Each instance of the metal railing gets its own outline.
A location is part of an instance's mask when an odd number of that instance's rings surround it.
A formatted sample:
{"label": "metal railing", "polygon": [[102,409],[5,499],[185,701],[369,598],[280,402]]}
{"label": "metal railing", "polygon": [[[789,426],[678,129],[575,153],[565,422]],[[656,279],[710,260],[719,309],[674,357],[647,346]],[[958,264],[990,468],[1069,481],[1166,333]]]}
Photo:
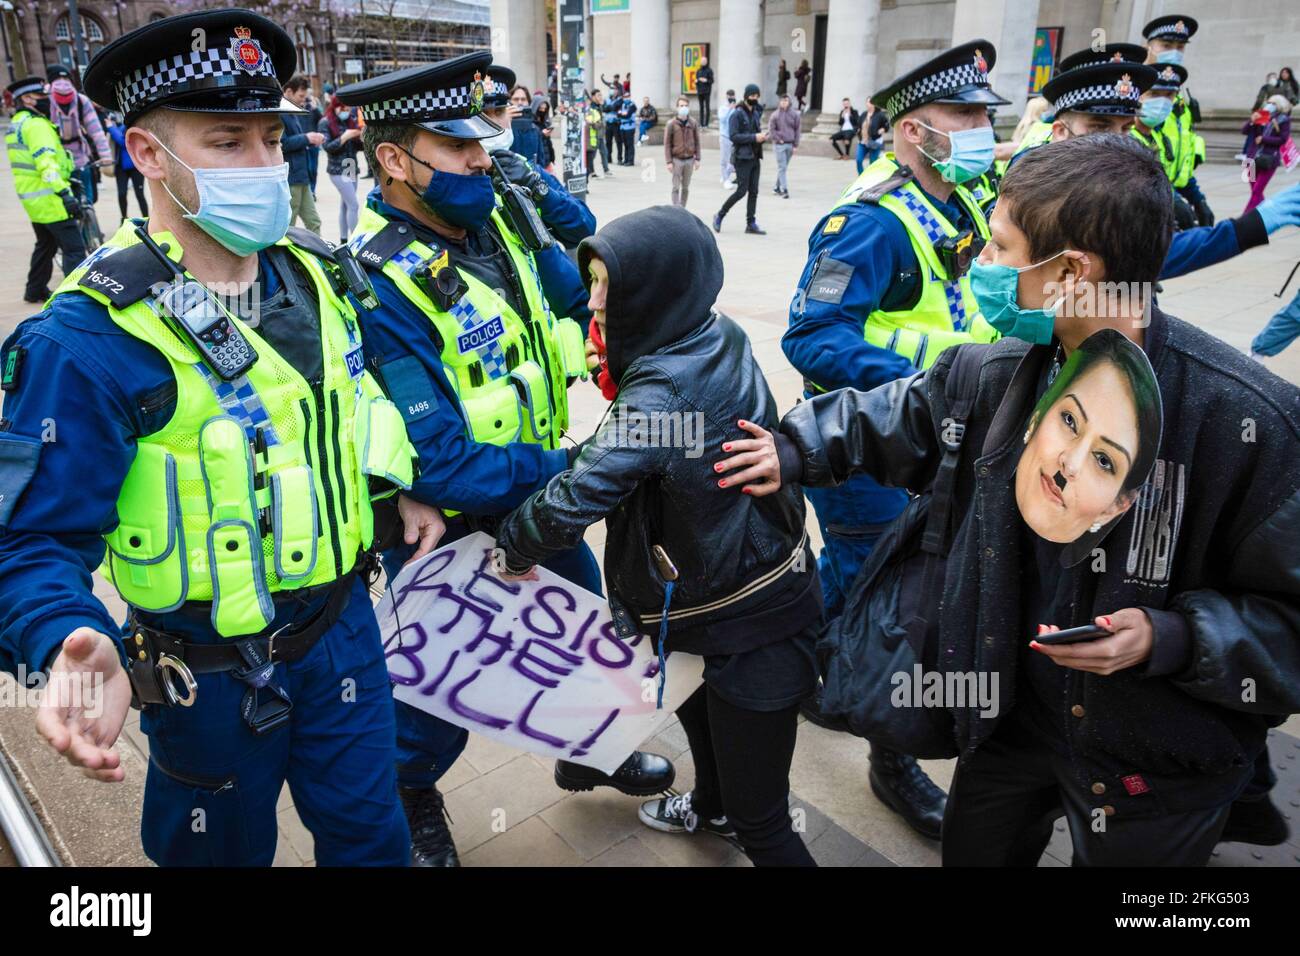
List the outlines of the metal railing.
{"label": "metal railing", "polygon": [[63,865],[50,843],[35,813],[26,799],[4,755],[0,753],[0,826],[21,867],[55,867]]}

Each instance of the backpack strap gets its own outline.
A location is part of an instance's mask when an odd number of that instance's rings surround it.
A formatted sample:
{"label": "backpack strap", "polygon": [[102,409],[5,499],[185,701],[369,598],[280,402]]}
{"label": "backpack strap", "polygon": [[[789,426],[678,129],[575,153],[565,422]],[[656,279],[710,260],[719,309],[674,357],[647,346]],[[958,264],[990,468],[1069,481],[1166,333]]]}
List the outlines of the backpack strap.
{"label": "backpack strap", "polygon": [[987,348],[968,345],[957,347],[945,386],[945,395],[949,404],[949,421],[944,425],[941,435],[944,451],[932,486],[930,506],[922,542],[922,550],[935,555],[946,555],[949,545],[949,530],[951,507],[961,449],[965,434],[966,424],[975,402],[978,389],[979,374]]}

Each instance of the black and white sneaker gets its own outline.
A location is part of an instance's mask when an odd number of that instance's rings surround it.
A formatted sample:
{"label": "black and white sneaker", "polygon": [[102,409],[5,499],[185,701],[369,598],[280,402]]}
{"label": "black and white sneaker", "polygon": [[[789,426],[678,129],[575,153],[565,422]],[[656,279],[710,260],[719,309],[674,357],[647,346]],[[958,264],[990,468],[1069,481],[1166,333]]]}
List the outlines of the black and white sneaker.
{"label": "black and white sneaker", "polygon": [[702,819],[691,809],[692,791],[683,794],[668,796],[644,802],[639,806],[638,815],[642,823],[651,828],[668,833],[685,833],[708,832],[733,841],[736,837],[736,833],[725,816],[709,819]]}

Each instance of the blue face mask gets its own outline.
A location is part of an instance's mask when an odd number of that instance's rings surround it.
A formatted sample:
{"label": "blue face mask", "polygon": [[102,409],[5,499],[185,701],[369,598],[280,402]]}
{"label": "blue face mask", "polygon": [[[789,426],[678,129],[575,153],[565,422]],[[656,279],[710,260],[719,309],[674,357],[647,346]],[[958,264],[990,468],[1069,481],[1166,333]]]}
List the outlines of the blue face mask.
{"label": "blue face mask", "polygon": [[[411,158],[432,171],[430,182],[421,193],[417,193],[419,200],[440,218],[453,226],[477,232],[485,226],[495,206],[495,196],[490,175],[482,174],[459,174],[440,171],[407,151]],[[406,185],[413,192],[417,192],[408,180]]]}
{"label": "blue face mask", "polygon": [[1154,129],[1160,127],[1167,119],[1173,109],[1173,100],[1162,97],[1152,97],[1142,101],[1138,116],[1142,123],[1148,127]]}
{"label": "blue face mask", "polygon": [[164,188],[189,219],[228,250],[240,257],[246,257],[272,245],[283,238],[291,221],[291,195],[287,179],[289,167],[287,162],[278,166],[234,168],[191,168],[155,136],[160,146],[179,163],[193,174],[199,199],[199,209],[192,213],[178,200],[163,180]]}
{"label": "blue face mask", "polygon": [[1156,62],[1161,65],[1166,64],[1174,64],[1181,65],[1184,60],[1184,50],[1168,50],[1158,53]]}
{"label": "blue face mask", "polygon": [[948,159],[938,160],[921,150],[922,154],[931,160],[935,169],[946,180],[960,185],[982,176],[993,165],[995,141],[992,127],[988,126],[947,133],[921,123],[922,127],[949,138],[951,145]]}
{"label": "blue face mask", "polygon": [[969,276],[971,289],[984,319],[1002,335],[1015,337],[1039,345],[1048,344],[1052,339],[1058,301],[1050,308],[1038,309],[1023,309],[1018,304],[1018,277],[1021,272],[1027,271],[1062,254],[1019,268],[991,263],[986,264],[977,259],[970,265]]}

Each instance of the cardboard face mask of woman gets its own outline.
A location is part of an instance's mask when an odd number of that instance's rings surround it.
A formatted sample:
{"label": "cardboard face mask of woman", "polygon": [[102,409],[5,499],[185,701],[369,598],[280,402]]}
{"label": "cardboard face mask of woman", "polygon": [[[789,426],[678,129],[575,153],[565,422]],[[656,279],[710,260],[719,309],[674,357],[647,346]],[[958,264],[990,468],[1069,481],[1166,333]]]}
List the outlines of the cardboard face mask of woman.
{"label": "cardboard face mask of woman", "polygon": [[1141,349],[1115,330],[1105,329],[1089,337],[1072,353],[1037,404],[1029,420],[1015,479],[1016,504],[1027,525],[1044,540],[1059,543],[1083,542],[1090,550],[1134,503],[1155,462],[1162,428],[1162,402],[1153,370]]}

